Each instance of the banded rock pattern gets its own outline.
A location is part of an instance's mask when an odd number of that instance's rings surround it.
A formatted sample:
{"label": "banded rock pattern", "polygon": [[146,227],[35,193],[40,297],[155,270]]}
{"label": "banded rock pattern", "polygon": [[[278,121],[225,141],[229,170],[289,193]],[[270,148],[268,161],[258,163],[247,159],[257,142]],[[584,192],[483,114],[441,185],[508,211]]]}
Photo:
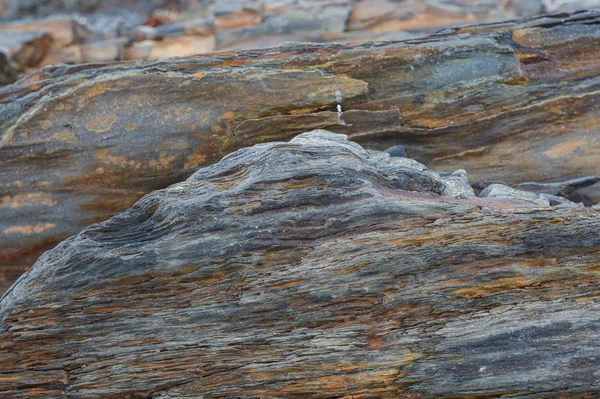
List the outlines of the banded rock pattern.
{"label": "banded rock pattern", "polygon": [[[5,288],[44,251],[93,222],[101,221],[129,207],[144,194],[184,179],[201,166],[217,162],[226,153],[261,142],[287,140],[302,132],[317,128],[343,133],[366,148],[381,149],[403,143],[409,156],[440,171],[468,169],[473,181],[501,181],[507,183],[556,181],[598,175],[599,140],[600,56],[598,49],[600,12],[584,12],[549,16],[513,22],[457,28],[415,41],[330,45],[301,44],[262,50],[222,53],[148,63],[128,63],[49,67],[0,91],[0,281]],[[336,111],[339,99],[343,110],[340,120]]]}
{"label": "banded rock pattern", "polygon": [[288,143],[261,144],[229,155],[217,164],[199,170],[186,181],[149,194],[124,213],[84,230],[46,254],[0,299],[0,397],[5,398],[199,398],[334,398],[438,398],[443,397],[490,398],[505,395],[518,398],[580,397],[599,390],[600,328],[598,289],[600,258],[600,213],[566,204],[552,207],[512,198],[477,198],[470,189],[463,170],[450,175],[435,173],[413,160],[365,150],[340,135],[317,131],[300,135]]}

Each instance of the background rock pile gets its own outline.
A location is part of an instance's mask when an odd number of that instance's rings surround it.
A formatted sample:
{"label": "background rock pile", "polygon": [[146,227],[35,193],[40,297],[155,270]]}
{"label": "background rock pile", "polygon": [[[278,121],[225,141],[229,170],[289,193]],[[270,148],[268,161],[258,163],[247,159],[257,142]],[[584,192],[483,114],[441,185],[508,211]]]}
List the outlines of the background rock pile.
{"label": "background rock pile", "polygon": [[123,60],[149,60],[211,52],[216,50],[243,49],[278,45],[283,42],[347,42],[365,40],[399,40],[421,37],[447,26],[466,23],[489,22],[534,16],[545,12],[572,11],[600,6],[599,0],[573,1],[527,0],[521,1],[407,0],[403,1],[381,0],[243,0],[167,0],[145,1],[120,0],[102,1],[70,0],[0,0],[0,84],[10,83],[23,73],[44,65],[118,61]]}

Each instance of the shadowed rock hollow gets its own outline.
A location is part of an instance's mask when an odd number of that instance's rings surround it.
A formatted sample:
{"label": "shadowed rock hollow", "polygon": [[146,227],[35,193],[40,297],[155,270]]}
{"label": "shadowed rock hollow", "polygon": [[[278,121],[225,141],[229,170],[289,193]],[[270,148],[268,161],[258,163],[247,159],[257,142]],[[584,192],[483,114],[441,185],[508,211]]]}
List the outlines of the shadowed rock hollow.
{"label": "shadowed rock hollow", "polygon": [[375,398],[497,397],[503,395],[532,398],[576,397],[599,389],[600,323],[597,286],[600,262],[600,218],[597,212],[567,202],[551,207],[547,197],[513,190],[503,197],[501,186],[487,191],[496,198],[476,198],[463,171],[441,175],[412,160],[366,150],[342,136],[318,130],[282,143],[263,144],[237,151],[215,165],[201,169],[185,181],[147,195],[126,212],[88,228],[45,254],[0,300],[0,398],[126,398],[223,398],[228,397],[327,398],[334,397]]}

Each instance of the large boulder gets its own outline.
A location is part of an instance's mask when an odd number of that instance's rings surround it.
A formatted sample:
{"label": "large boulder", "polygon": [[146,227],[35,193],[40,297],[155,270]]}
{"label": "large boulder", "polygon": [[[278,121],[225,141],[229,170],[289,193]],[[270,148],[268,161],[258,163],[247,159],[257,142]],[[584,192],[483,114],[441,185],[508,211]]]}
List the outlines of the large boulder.
{"label": "large boulder", "polygon": [[524,398],[581,397],[600,390],[600,317],[597,286],[600,257],[600,213],[567,203],[554,207],[511,196],[480,199],[473,194],[463,170],[441,175],[410,159],[364,149],[340,135],[317,131],[300,135],[288,143],[263,144],[228,155],[220,163],[199,170],[186,181],[149,194],[124,213],[83,230],[46,254],[0,299],[0,397],[13,398],[319,398],[342,397],[369,398],[512,397]]}

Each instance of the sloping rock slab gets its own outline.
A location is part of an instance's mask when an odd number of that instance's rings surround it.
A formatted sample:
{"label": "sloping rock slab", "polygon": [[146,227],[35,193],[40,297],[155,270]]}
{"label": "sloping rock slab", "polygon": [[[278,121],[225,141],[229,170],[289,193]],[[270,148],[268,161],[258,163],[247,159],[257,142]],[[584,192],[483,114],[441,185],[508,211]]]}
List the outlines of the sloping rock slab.
{"label": "sloping rock slab", "polygon": [[541,206],[511,198],[479,199],[470,192],[463,171],[445,177],[412,160],[365,150],[341,136],[317,130],[286,143],[263,144],[231,154],[216,165],[201,169],[186,181],[148,195],[124,213],[90,227],[46,253],[0,300],[0,398],[231,398],[318,398],[347,397],[366,398],[513,397],[526,398],[577,397],[600,390],[600,311],[598,286],[600,258],[600,217],[597,211]]}

